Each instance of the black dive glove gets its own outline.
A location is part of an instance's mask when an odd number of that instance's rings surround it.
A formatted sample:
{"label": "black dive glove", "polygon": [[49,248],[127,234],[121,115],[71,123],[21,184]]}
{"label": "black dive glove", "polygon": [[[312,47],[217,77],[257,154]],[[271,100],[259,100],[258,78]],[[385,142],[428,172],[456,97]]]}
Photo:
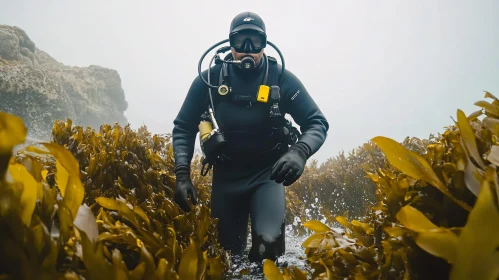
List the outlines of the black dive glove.
{"label": "black dive glove", "polygon": [[175,171],[176,177],[176,187],[174,199],[175,201],[180,207],[183,211],[188,212],[191,210],[188,201],[188,197],[190,194],[191,201],[195,206],[197,203],[197,193],[192,183],[190,176],[190,171],[189,167],[185,166],[178,166]]}
{"label": "black dive glove", "polygon": [[288,186],[295,182],[302,175],[309,153],[308,147],[303,143],[297,143],[289,148],[288,152],[281,156],[281,158],[273,165],[270,179],[275,181],[277,183],[283,183],[283,185]]}

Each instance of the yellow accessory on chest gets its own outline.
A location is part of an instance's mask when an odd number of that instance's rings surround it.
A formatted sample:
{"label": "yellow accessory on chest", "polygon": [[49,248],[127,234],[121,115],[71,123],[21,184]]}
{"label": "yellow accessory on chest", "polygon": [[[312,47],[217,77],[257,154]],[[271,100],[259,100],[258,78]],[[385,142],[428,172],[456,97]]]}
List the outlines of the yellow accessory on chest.
{"label": "yellow accessory on chest", "polygon": [[267,103],[268,101],[270,89],[270,87],[266,85],[260,85],[257,97],[257,100],[258,102]]}

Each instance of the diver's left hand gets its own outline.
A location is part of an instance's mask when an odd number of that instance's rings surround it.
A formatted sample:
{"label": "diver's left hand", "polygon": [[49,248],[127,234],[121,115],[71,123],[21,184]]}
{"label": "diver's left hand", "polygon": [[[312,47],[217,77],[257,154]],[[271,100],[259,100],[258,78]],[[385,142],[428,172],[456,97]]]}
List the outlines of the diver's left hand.
{"label": "diver's left hand", "polygon": [[275,181],[277,183],[283,183],[284,186],[288,186],[295,182],[302,174],[308,157],[304,148],[299,146],[298,144],[292,147],[273,165],[270,179]]}

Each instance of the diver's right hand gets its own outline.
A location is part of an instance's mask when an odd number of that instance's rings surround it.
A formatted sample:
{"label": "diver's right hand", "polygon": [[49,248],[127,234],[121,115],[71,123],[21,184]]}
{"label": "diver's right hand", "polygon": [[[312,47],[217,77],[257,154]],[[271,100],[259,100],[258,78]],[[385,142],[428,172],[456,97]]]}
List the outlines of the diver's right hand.
{"label": "diver's right hand", "polygon": [[197,193],[191,181],[189,171],[184,169],[181,169],[176,172],[176,188],[174,198],[175,201],[180,207],[183,211],[188,212],[191,210],[189,204],[189,195],[192,203],[195,205],[197,204]]}

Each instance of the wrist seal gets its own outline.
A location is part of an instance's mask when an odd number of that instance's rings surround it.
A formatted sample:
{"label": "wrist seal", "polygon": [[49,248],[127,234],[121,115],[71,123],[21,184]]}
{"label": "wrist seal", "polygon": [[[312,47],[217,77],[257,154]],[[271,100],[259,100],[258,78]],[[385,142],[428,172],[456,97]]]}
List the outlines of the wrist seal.
{"label": "wrist seal", "polygon": [[310,150],[307,144],[306,144],[302,142],[299,142],[291,146],[289,150],[291,151],[295,151],[305,159],[308,159],[310,154]]}
{"label": "wrist seal", "polygon": [[177,180],[182,179],[190,179],[190,167],[186,165],[180,165],[175,167],[175,175]]}

